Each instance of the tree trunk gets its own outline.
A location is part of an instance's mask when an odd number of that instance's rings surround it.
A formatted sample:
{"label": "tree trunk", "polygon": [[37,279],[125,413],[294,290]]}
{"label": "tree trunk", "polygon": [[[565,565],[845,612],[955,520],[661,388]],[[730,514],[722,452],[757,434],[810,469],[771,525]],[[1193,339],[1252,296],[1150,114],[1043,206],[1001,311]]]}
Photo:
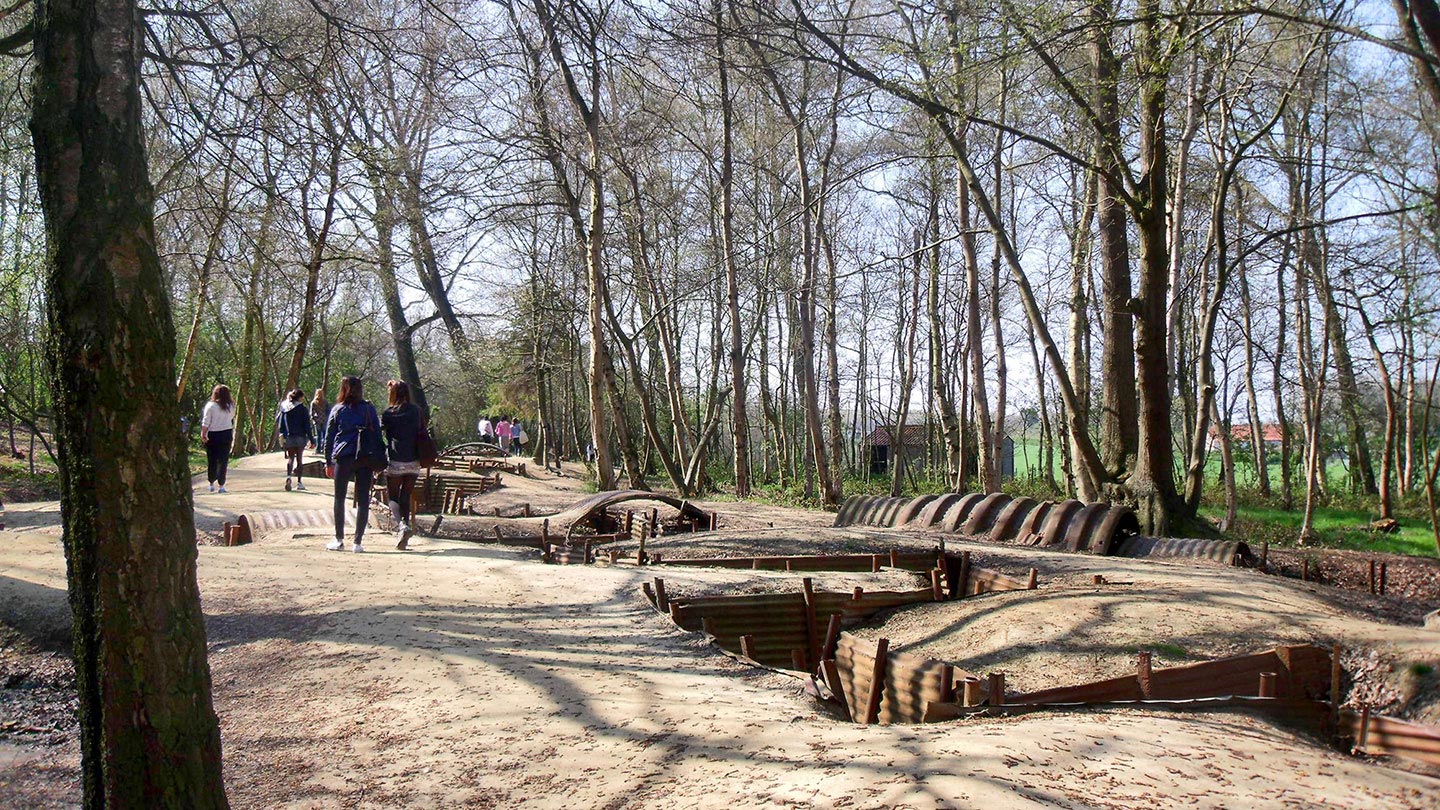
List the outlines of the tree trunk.
{"label": "tree trunk", "polygon": [[366,167],[374,199],[373,221],[376,237],[376,262],[375,269],[384,301],[400,376],[409,386],[412,400],[425,414],[429,413],[428,403],[421,381],[413,347],[413,329],[407,318],[400,295],[393,246],[393,237],[396,220],[394,205],[393,177],[376,162]]}
{"label": "tree trunk", "polygon": [[88,808],[227,808],[221,771],[221,739],[212,701],[204,625],[196,579],[196,549],[190,486],[174,388],[176,342],[166,278],[154,245],[153,200],[145,156],[139,81],[143,25],[134,0],[40,0],[35,12],[33,101],[31,125],[49,248],[46,286],[51,345],[51,379],[59,444],[64,540],[73,624],[72,647],[80,712],[83,797]]}

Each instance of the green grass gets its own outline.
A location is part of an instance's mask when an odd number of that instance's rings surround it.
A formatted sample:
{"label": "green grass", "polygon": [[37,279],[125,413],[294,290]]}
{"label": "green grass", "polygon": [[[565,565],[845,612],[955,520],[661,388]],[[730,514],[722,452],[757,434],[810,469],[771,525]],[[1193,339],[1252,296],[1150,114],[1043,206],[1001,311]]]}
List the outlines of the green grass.
{"label": "green grass", "polygon": [[[1403,511],[1397,516],[1401,529],[1395,534],[1374,533],[1370,529],[1370,523],[1377,518],[1372,511],[1341,506],[1320,506],[1315,511],[1314,526],[1319,535],[1318,546],[1333,548],[1435,557],[1437,553],[1433,532],[1427,520],[1417,512]],[[1303,513],[1301,505],[1288,511],[1271,504],[1241,503],[1237,508],[1237,519],[1227,535],[1254,544],[1268,541],[1274,546],[1296,546]],[[1216,520],[1224,514],[1223,503],[1207,503],[1201,507],[1201,516]]]}

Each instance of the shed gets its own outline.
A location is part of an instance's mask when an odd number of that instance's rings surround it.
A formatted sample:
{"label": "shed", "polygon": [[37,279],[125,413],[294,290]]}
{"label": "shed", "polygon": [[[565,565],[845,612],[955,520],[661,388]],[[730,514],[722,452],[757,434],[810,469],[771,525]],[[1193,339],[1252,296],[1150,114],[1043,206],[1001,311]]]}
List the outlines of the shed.
{"label": "shed", "polygon": [[[881,425],[874,429],[866,441],[870,456],[870,474],[879,475],[887,473],[890,468],[890,460],[894,453],[896,431],[894,425]],[[926,424],[906,424],[898,433],[903,445],[905,464],[917,464],[923,457],[926,445]]]}

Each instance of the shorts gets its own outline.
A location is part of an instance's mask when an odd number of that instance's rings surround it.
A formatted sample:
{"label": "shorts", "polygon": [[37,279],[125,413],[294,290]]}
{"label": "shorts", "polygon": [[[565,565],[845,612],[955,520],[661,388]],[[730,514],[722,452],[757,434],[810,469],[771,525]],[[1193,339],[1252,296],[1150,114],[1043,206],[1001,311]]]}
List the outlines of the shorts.
{"label": "shorts", "polygon": [[304,436],[287,436],[282,439],[284,448],[288,450],[303,449],[307,446],[309,439]]}
{"label": "shorts", "polygon": [[418,476],[424,469],[418,461],[391,461],[385,471],[387,476],[411,475]]}

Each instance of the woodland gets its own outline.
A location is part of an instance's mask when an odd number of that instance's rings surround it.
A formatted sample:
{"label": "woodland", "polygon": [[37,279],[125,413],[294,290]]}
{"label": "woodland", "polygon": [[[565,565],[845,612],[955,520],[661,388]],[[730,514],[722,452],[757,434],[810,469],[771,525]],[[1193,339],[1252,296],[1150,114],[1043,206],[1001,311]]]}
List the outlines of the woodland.
{"label": "woodland", "polygon": [[[528,425],[537,459],[595,457],[594,484],[777,498],[834,507],[850,492],[1026,490],[1135,505],[1152,534],[1184,534],[1230,525],[1242,500],[1299,515],[1294,540],[1315,539],[1314,512],[1330,502],[1357,504],[1374,518],[1433,524],[1440,453],[1436,176],[1440,14],[1431,0],[1340,2],[831,3],[347,0],[144,4],[137,21],[144,150],[154,197],[154,237],[175,322],[178,403],[192,426],[213,384],[229,384],[239,402],[238,455],[274,448],[273,411],[284,390],[335,392],[340,374],[408,380],[444,443],[472,439],[481,414],[507,414]],[[37,195],[28,3],[6,11],[0,202],[0,409],[13,455],[52,459],[56,402],[48,386],[44,223]],[[884,469],[871,467],[871,437],[899,425],[920,426]],[[1002,441],[1024,445],[1028,468],[1002,481]]]}

